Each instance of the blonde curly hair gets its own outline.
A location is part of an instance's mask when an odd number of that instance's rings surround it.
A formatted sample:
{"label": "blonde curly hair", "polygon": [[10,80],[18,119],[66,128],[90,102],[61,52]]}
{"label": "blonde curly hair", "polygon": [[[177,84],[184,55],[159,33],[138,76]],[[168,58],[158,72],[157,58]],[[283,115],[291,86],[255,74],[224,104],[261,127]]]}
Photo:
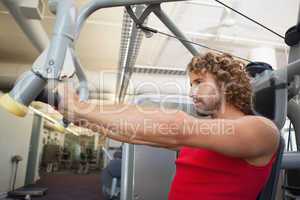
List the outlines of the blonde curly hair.
{"label": "blonde curly hair", "polygon": [[253,114],[253,109],[252,102],[253,94],[249,76],[245,69],[245,63],[235,59],[229,54],[218,54],[209,52],[203,55],[195,56],[191,61],[188,66],[188,73],[202,74],[208,72],[214,75],[218,86],[221,90],[222,85],[226,87],[224,90],[226,101],[240,110],[246,114]]}

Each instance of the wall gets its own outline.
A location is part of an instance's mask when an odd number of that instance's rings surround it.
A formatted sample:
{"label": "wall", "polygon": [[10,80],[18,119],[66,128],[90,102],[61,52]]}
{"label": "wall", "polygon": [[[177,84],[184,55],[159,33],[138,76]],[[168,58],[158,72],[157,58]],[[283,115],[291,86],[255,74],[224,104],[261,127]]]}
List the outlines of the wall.
{"label": "wall", "polygon": [[12,156],[16,155],[20,155],[23,157],[23,161],[19,165],[18,173],[16,181],[16,188],[23,186],[24,184],[26,172],[29,148],[32,126],[32,122],[33,118],[32,114],[28,114],[25,118],[18,118],[7,112],[0,107],[0,126],[1,124],[0,133],[0,156],[1,160],[0,165],[0,193],[9,191],[11,187],[12,179],[12,165],[11,160]]}

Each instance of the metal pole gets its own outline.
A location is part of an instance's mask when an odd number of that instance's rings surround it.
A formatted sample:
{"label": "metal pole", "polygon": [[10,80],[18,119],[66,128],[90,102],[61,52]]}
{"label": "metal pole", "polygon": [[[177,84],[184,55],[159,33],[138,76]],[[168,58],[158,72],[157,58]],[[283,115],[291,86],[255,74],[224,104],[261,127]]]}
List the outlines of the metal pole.
{"label": "metal pole", "polygon": [[[130,69],[134,66],[139,48],[141,44],[141,42],[143,35],[141,35],[141,30],[137,29],[134,22],[133,21],[133,26],[131,32],[128,49],[127,47],[125,54],[126,55],[125,60],[125,64],[123,67],[123,63],[121,63],[119,71],[122,73],[118,74],[117,85],[117,91],[116,97],[121,104],[124,100],[127,90],[129,83],[129,82],[131,75]],[[136,7],[135,16],[140,16],[143,12],[144,8],[145,7],[140,5]]]}
{"label": "metal pole", "polygon": [[[299,122],[300,116],[300,105],[298,104],[293,100],[290,100],[288,104],[288,110],[287,108],[288,114],[287,112],[288,117],[291,121],[293,125],[295,131],[295,135],[297,147],[300,143],[300,134],[296,134],[299,133],[300,133],[300,120]],[[299,167],[300,169],[300,164]]]}
{"label": "metal pole", "polygon": [[81,9],[80,9],[76,24],[76,34],[77,39],[79,37],[80,31],[86,19],[94,12],[98,10],[103,8],[116,7],[127,6],[145,4],[149,4],[147,5],[153,4],[157,4],[165,2],[167,2],[188,1],[186,0],[92,0]]}
{"label": "metal pole", "polygon": [[12,191],[15,191],[15,186],[16,180],[18,169],[18,163],[20,162],[16,161],[15,164],[16,167],[15,168],[14,176],[13,181]]}
{"label": "metal pole", "polygon": [[[296,81],[295,76],[299,75],[300,69],[300,42],[296,45],[291,47],[290,49],[289,58],[289,62],[291,66],[287,68],[287,79],[289,82],[293,80]],[[299,120],[300,112],[299,105],[298,105],[294,102],[289,102],[288,106],[289,116],[295,129],[295,133],[297,148],[300,143],[300,139]],[[299,3],[298,12],[298,18],[297,22],[299,25],[300,21],[300,5]],[[299,162],[298,168],[300,168],[300,164]],[[296,94],[295,94],[293,95],[298,95]]]}
{"label": "metal pole", "polygon": [[298,152],[286,152],[283,154],[283,158],[281,168],[284,169],[299,169],[300,163],[300,153]]}
{"label": "metal pole", "polygon": [[36,114],[34,114],[31,136],[30,141],[30,146],[28,156],[27,166],[25,180],[25,185],[27,185],[34,184],[35,180],[36,172],[38,172],[39,158],[40,139],[42,134],[43,128],[43,117],[40,116]]}
{"label": "metal pole", "polygon": [[56,13],[56,17],[51,40],[47,54],[46,60],[44,64],[41,68],[40,74],[44,77],[57,79],[59,76],[65,60],[67,50],[73,42],[75,38],[76,17],[76,13],[77,9],[73,0],[66,0],[62,1],[56,0],[50,0],[48,3],[53,10],[51,11]]}
{"label": "metal pole", "polygon": [[286,81],[284,82],[288,83],[292,82],[294,78],[296,75],[300,75],[300,59],[289,63],[286,67],[283,67],[275,71],[275,75],[278,77],[280,77],[280,79]]}
{"label": "metal pole", "polygon": [[[298,44],[290,48],[289,59],[289,63],[299,59],[300,57],[300,43],[298,43]],[[298,23],[300,23],[300,5],[299,3],[298,14]]]}
{"label": "metal pole", "polygon": [[[166,14],[161,8],[159,4],[158,4],[156,8],[153,9],[154,14],[158,17],[163,24],[176,36],[184,40],[188,40],[185,36],[178,28],[175,24]],[[182,44],[186,47],[191,54],[195,56],[199,54],[199,53],[195,47],[191,44],[187,42],[180,40]]]}
{"label": "metal pole", "polygon": [[89,99],[89,91],[87,78],[82,68],[82,66],[78,57],[76,54],[76,53],[73,48],[69,48],[71,52],[73,61],[75,68],[76,71],[76,75],[79,81],[79,93],[80,99],[81,101],[85,101]]}
{"label": "metal pole", "polygon": [[19,4],[23,1],[15,0],[2,0],[3,5],[4,5],[13,17],[22,30],[38,51],[41,52],[47,47],[49,43],[49,39],[48,36],[41,23],[41,21],[37,20],[27,19],[29,18],[24,17],[20,9],[20,5]]}
{"label": "metal pole", "polygon": [[121,193],[120,200],[132,200],[134,199],[133,188],[133,179],[134,173],[133,175],[134,165],[133,167],[134,159],[134,145],[130,144],[124,144],[122,150],[122,162],[121,181]]}
{"label": "metal pole", "polygon": [[[73,41],[75,34],[75,28],[76,8],[74,4],[73,0],[67,0],[63,1],[55,0],[49,0],[49,6],[54,9],[56,14],[56,18],[53,32],[51,41],[48,49],[44,50],[46,54],[46,58],[41,65],[36,68],[32,67],[32,70],[25,73],[11,91],[9,95],[15,100],[23,105],[27,106],[37,97],[47,84],[48,79],[58,79],[65,60],[65,56],[68,48]],[[40,57],[44,55],[41,53]],[[9,106],[7,109],[10,110]]]}

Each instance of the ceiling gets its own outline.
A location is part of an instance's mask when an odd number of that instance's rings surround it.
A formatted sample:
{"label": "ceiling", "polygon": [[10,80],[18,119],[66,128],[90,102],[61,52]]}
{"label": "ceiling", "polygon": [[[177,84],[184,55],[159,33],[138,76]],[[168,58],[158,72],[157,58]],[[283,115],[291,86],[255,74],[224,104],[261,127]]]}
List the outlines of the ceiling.
{"label": "ceiling", "polygon": [[[224,7],[218,4],[213,0],[195,0],[186,2],[172,3],[164,3],[163,8],[178,26],[190,39],[234,54],[249,59],[251,50],[261,46],[275,49],[278,66],[283,66],[286,62],[286,47],[281,39],[249,21],[233,13],[227,12],[233,22],[229,27],[222,26],[218,29],[210,29],[219,25],[225,12]],[[116,77],[118,66],[123,12],[123,8],[111,8],[96,12],[87,21],[81,33],[79,40],[76,45],[76,49],[92,86],[105,93],[115,93]],[[0,68],[1,74],[0,83],[14,80],[22,71],[29,68],[39,54],[32,45],[4,7],[0,3],[0,22],[1,26],[0,37]],[[283,35],[287,29],[296,23],[299,0],[263,0],[235,0],[227,0],[226,2],[251,17],[261,22],[277,32]],[[151,67],[184,70],[191,57],[188,52],[177,40],[155,35],[151,38],[144,38],[142,44],[136,64],[137,67]],[[134,74],[132,78],[128,93],[133,94],[153,93],[157,91],[164,94],[187,94],[186,77],[174,75],[140,74]],[[41,22],[50,37],[55,18],[47,9]],[[149,20],[148,25],[162,31],[169,31],[152,15]],[[78,8],[85,4],[87,0],[76,0]]]}

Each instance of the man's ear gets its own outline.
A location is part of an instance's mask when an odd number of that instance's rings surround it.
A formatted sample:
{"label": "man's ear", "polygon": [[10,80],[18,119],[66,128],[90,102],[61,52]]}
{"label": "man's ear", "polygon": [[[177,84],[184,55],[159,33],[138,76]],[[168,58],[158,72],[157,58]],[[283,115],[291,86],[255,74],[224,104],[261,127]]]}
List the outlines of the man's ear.
{"label": "man's ear", "polygon": [[221,80],[217,81],[216,80],[218,88],[220,93],[220,95],[225,96],[226,96],[226,90],[227,92],[226,83],[225,81],[219,81]]}

